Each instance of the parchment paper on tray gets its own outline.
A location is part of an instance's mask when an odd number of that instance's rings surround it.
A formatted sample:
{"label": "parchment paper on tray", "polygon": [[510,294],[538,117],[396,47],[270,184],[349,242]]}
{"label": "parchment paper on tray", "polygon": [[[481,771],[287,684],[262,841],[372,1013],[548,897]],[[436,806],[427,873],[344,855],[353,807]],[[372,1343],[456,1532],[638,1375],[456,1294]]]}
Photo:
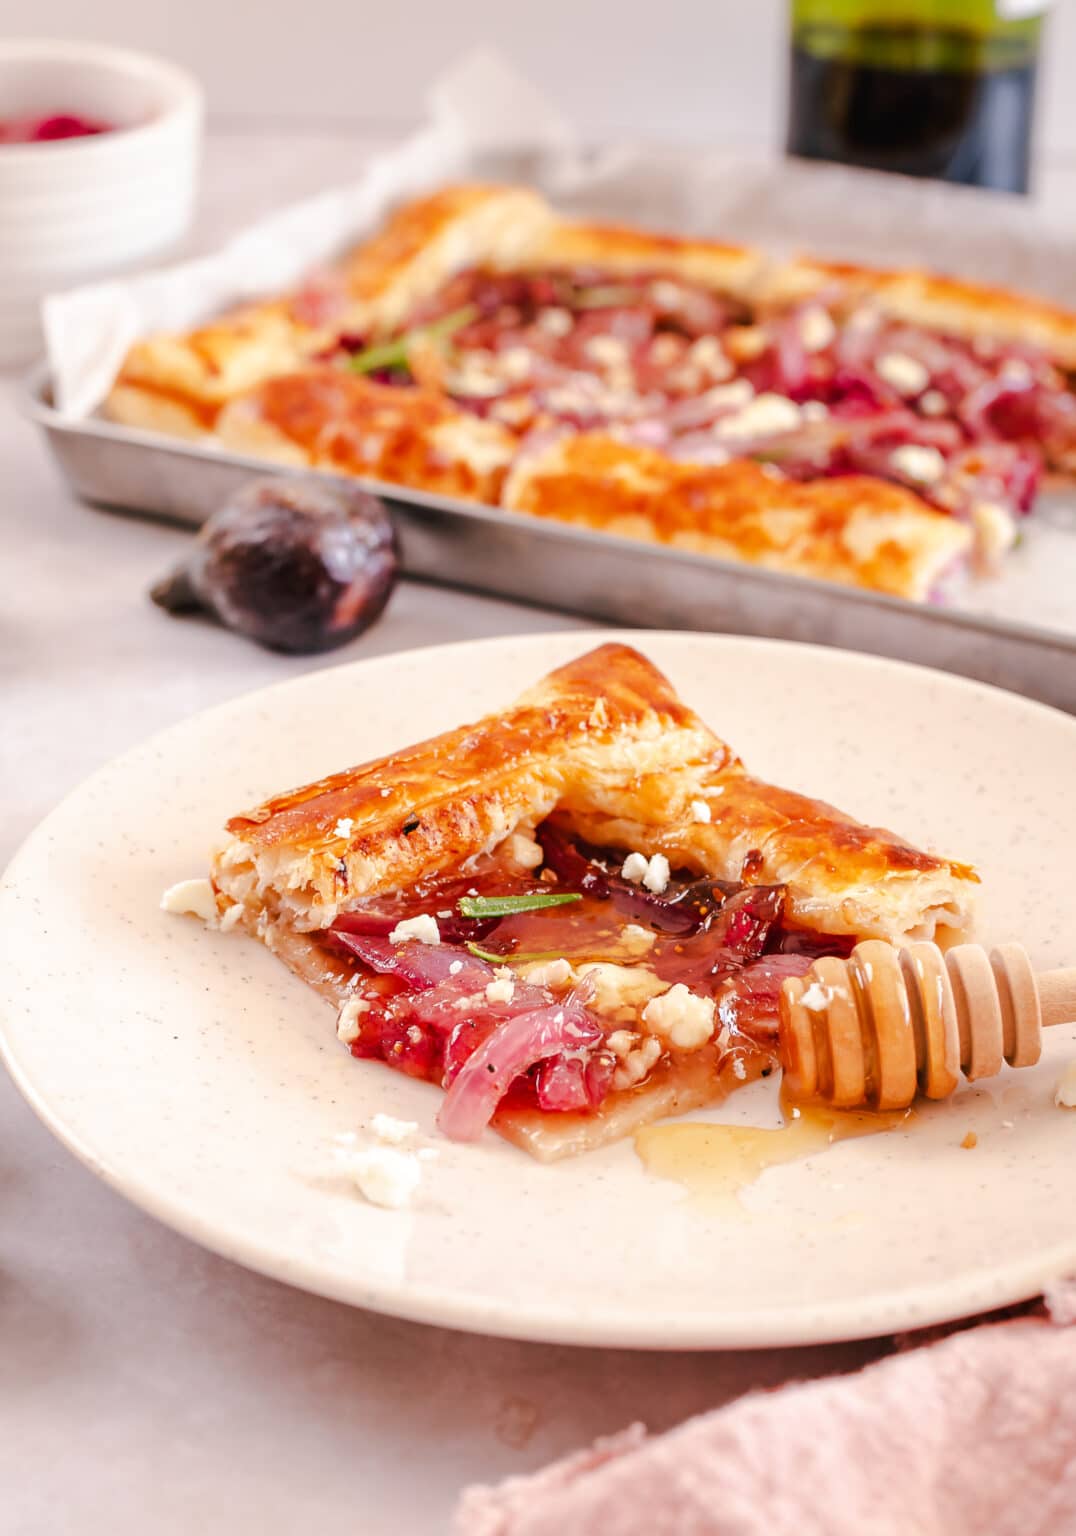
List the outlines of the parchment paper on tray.
{"label": "parchment paper on tray", "polygon": [[[393,204],[454,179],[482,177],[534,183],[565,213],[629,221],[667,230],[759,244],[778,255],[793,251],[886,265],[917,263],[1075,304],[1073,240],[1059,218],[1032,201],[816,164],[786,162],[761,153],[614,148],[591,154],[580,147],[563,118],[540,94],[492,55],[478,53],[451,71],[432,92],[430,123],[372,165],[358,181],[285,208],[251,228],[208,257],[162,270],[51,297],[44,312],[54,402],[67,423],[92,416],[102,402],[133,339],[150,331],[185,328],[240,300],[280,291],[377,227]],[[1044,632],[1070,644],[1076,636],[1076,493],[1043,496],[1000,578],[972,583],[955,604],[956,611]],[[909,651],[886,644],[887,652],[931,659],[930,647]],[[1074,670],[1070,707],[1076,708],[1076,649],[1066,653]],[[1001,668],[997,679],[1024,687],[1023,673],[1006,676]],[[939,640],[938,663],[956,665]],[[1044,696],[1069,703],[1065,692],[1052,687]],[[975,675],[995,675],[981,665]]]}

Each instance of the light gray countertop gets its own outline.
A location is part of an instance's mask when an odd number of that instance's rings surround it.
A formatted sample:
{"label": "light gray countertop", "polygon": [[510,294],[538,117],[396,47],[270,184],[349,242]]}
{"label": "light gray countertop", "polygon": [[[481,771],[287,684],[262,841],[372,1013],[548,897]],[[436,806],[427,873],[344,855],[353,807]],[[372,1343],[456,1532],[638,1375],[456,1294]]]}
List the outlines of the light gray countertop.
{"label": "light gray countertop", "polygon": [[[300,1293],[216,1258],[139,1213],[88,1173],[44,1131],[5,1077],[0,1082],[0,1524],[9,1536],[114,1536],[223,1531],[271,1536],[308,1528],[324,1536],[431,1536],[443,1530],[460,1486],[526,1469],[639,1418],[662,1429],[754,1386],[854,1365],[879,1353],[879,1343],[800,1351],[651,1355],[518,1345],[386,1320]],[[3,546],[0,615],[0,862],[61,796],[98,765],[161,727],[241,692],[317,666],[461,638],[578,627],[581,621],[447,590],[404,583],[375,631],[326,659],[286,661],[200,621],[174,622],[150,606],[146,588],[183,551],[186,535],[164,527],[87,510],[73,501],[32,428],[16,414],[14,384],[0,383]],[[211,139],[199,237],[202,244],[301,188],[328,184],[357,168],[370,143],[341,137],[251,138],[236,134]]]}

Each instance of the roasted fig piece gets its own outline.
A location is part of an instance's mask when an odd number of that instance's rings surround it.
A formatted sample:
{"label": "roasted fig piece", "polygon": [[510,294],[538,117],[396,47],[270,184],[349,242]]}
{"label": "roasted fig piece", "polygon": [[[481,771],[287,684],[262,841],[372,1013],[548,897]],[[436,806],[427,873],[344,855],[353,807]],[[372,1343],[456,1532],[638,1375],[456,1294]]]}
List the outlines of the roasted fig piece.
{"label": "roasted fig piece", "polygon": [[202,526],[189,560],[150,590],[153,601],[172,613],[208,611],[222,623],[269,648],[290,653],[312,653],[339,647],[368,628],[381,615],[395,584],[398,567],[395,533],[384,504],[357,486],[319,480],[277,477],[252,481],[235,494]]}

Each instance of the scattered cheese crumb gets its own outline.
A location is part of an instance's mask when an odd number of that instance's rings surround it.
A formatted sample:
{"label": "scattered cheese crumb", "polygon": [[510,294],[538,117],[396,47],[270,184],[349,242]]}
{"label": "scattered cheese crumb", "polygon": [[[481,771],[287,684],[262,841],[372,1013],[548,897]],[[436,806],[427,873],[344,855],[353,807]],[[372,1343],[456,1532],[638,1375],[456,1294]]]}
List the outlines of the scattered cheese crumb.
{"label": "scattered cheese crumb", "polygon": [[926,389],[930,379],[929,371],[920,361],[905,354],[897,352],[881,354],[876,363],[876,370],[880,377],[902,396],[916,396]]}
{"label": "scattered cheese crumb", "polygon": [[337,1019],[337,1036],[340,1041],[349,1045],[359,1038],[361,1031],[359,1022],[361,1015],[369,1011],[371,1004],[364,998],[351,998],[342,1006]]}
{"label": "scattered cheese crumb", "polygon": [[733,415],[725,418],[716,424],[715,431],[720,438],[735,439],[765,436],[787,432],[797,428],[801,421],[801,409],[790,399],[777,393],[763,392]]}
{"label": "scattered cheese crumb", "polygon": [[949,408],[947,399],[941,391],[933,389],[923,394],[918,403],[920,412],[927,416],[935,417],[946,414]]}
{"label": "scattered cheese crumb", "polygon": [[1062,1073],[1058,1080],[1055,1091],[1055,1104],[1060,1107],[1076,1109],[1076,1061],[1069,1063]]}
{"label": "scattered cheese crumb", "polygon": [[804,403],[801,409],[804,421],[819,421],[827,419],[830,413],[827,405],[823,401],[811,400]]}
{"label": "scattered cheese crumb", "polygon": [[659,895],[665,891],[669,883],[671,872],[668,859],[662,854],[658,853],[651,857],[646,871],[642,878],[642,885],[654,894]]}
{"label": "scattered cheese crumb", "polygon": [[411,939],[430,945],[437,946],[440,942],[440,934],[436,919],[428,914],[421,914],[416,917],[404,920],[398,923],[389,934],[389,941],[394,944],[401,944]]}
{"label": "scattered cheese crumb", "polygon": [[1033,380],[1032,370],[1025,360],[1017,358],[1009,358],[1003,363],[1000,373],[1000,379],[1004,384],[1016,388],[1021,388],[1029,386]]}
{"label": "scattered cheese crumb", "polygon": [[514,983],[511,979],[499,978],[485,985],[485,999],[491,1003],[501,1002],[507,1004],[512,1002],[515,989]]}
{"label": "scattered cheese crumb", "polygon": [[160,904],[161,910],[174,914],[196,916],[211,927],[216,925],[217,917],[216,896],[210,881],[203,877],[179,882],[168,889],[162,896]]}
{"label": "scattered cheese crumb", "polygon": [[626,858],[621,869],[621,874],[623,878],[633,883],[641,883],[648,870],[649,862],[645,855],[638,852],[632,852]]}
{"label": "scattered cheese crumb", "polygon": [[707,824],[711,822],[712,816],[711,809],[708,803],[700,799],[693,800],[690,807],[692,819],[695,823]]}
{"label": "scattered cheese crumb", "polygon": [[740,1057],[735,1057],[732,1063],[732,1071],[735,1078],[741,1081],[746,1080],[747,1073],[745,1061]]}
{"label": "scattered cheese crumb", "polygon": [[367,1148],[343,1150],[337,1154],[362,1196],[370,1203],[388,1209],[401,1209],[407,1207],[421,1180],[422,1166],[413,1154],[390,1146],[377,1145]]}
{"label": "scattered cheese crumb", "polygon": [[632,955],[640,955],[648,952],[653,946],[656,940],[656,932],[636,924],[627,924],[621,932],[621,949]]}
{"label": "scattered cheese crumb", "polygon": [[667,988],[667,983],[646,966],[624,966],[611,962],[590,962],[577,968],[579,977],[587,979],[593,992],[587,1005],[603,1016],[618,1019],[634,1019],[639,1008]]}
{"label": "scattered cheese crumb", "polygon": [[345,839],[350,837],[353,825],[353,818],[342,818],[337,821],[334,830],[334,836],[338,838]]}
{"label": "scattered cheese crumb", "polygon": [[640,1037],[636,1032],[629,1029],[618,1029],[607,1035],[605,1041],[605,1045],[618,1059],[623,1060],[638,1043]]}
{"label": "scattered cheese crumb", "polygon": [[567,958],[557,958],[549,961],[538,962],[526,967],[522,973],[530,984],[556,991],[563,990],[575,981],[575,972]]}
{"label": "scattered cheese crumb", "polygon": [[968,1131],[960,1143],[961,1148],[966,1149],[972,1149],[976,1147],[978,1143],[978,1137],[974,1131]]}
{"label": "scattered cheese crumb", "polygon": [[457,975],[463,969],[463,964],[461,960],[455,960],[450,963],[449,970],[449,975]]}
{"label": "scattered cheese crumb", "polygon": [[714,1000],[691,992],[684,983],[678,983],[667,992],[649,1002],[643,1011],[642,1019],[652,1033],[663,1035],[676,1049],[687,1050],[697,1049],[713,1037],[716,1010]]}
{"label": "scattered cheese crumb", "polygon": [[802,316],[799,325],[800,339],[805,350],[809,352],[818,352],[824,350],[835,338],[836,330],[832,319],[827,311],[822,307],[815,305],[807,309]]}
{"label": "scattered cheese crumb", "polygon": [[929,484],[941,478],[945,470],[945,459],[937,448],[909,443],[898,447],[890,453],[890,463],[893,469],[913,480],[923,484]]}
{"label": "scattered cheese crumb", "polygon": [[[637,1047],[628,1050],[619,1063],[614,1072],[612,1083],[614,1090],[621,1091],[635,1086],[647,1076],[662,1055],[662,1046],[654,1036],[649,1036],[641,1040]],[[620,1033],[631,1034],[625,1031]]]}
{"label": "scattered cheese crumb", "polygon": [[383,1143],[394,1145],[399,1145],[414,1136],[418,1130],[417,1122],[405,1121],[379,1111],[372,1118],[370,1128],[375,1137]]}
{"label": "scattered cheese crumb", "polygon": [[683,301],[684,293],[680,286],[667,279],[657,279],[650,284],[650,293],[653,301],[663,309],[672,310],[679,308]]}
{"label": "scattered cheese crumb", "polygon": [[572,316],[568,310],[558,307],[550,307],[541,311],[537,320],[539,327],[552,337],[559,338],[567,335],[572,329],[573,325]]}

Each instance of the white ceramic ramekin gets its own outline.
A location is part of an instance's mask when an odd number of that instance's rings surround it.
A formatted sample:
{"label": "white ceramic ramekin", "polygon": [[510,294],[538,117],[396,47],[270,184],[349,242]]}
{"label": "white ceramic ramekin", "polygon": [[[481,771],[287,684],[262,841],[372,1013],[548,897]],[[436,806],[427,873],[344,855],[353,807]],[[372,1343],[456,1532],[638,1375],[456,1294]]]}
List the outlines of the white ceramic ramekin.
{"label": "white ceramic ramekin", "polygon": [[196,192],[204,108],[202,90],[192,76],[165,61],[120,49],[77,42],[38,40],[0,40],[0,118],[72,113],[115,123],[118,131],[95,136],[24,145],[0,145],[0,368],[24,362],[42,348],[38,305],[44,294],[137,266],[174,248],[189,229]]}

